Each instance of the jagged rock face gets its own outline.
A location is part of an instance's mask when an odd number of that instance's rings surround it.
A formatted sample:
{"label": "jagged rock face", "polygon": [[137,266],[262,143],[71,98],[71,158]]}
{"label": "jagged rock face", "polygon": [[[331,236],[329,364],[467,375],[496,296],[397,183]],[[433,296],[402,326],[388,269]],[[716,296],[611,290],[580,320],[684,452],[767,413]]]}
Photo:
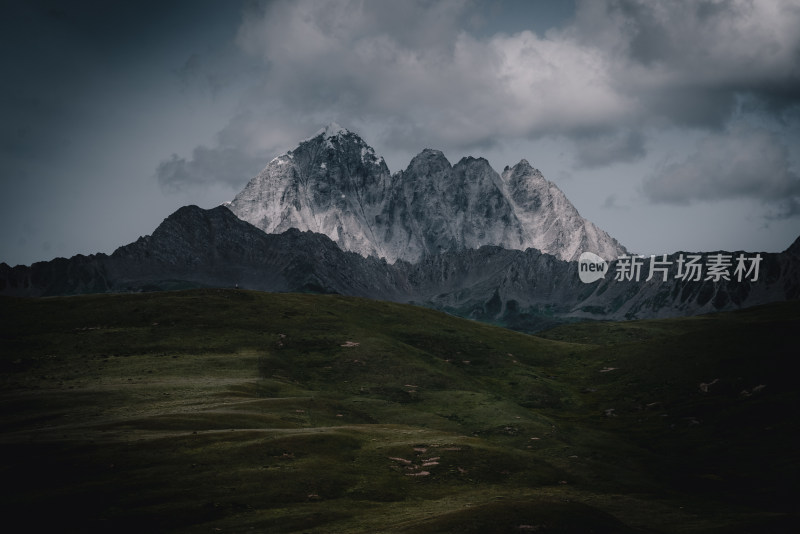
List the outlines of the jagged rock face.
{"label": "jagged rock face", "polygon": [[591,222],[581,217],[577,210],[558,187],[544,178],[542,174],[523,159],[514,167],[506,169],[501,176],[504,190],[520,223],[523,245],[516,247],[509,243],[497,243],[506,248],[535,248],[568,261],[576,261],[582,252],[591,251],[608,260],[614,259],[625,252],[624,247],[606,233]]}
{"label": "jagged rock face", "polygon": [[576,260],[582,251],[589,250],[610,260],[626,251],[619,243],[580,215],[563,193],[524,160],[499,176],[484,158],[464,158],[453,166],[439,150],[426,149],[414,157],[406,169],[391,175],[385,163],[359,136],[332,124],[289,152],[274,159],[227,206],[240,218],[269,233],[281,232],[291,227],[325,234],[344,249],[364,255],[414,262],[423,257],[449,251],[492,245],[519,250],[535,248],[565,260]]}
{"label": "jagged rock face", "polygon": [[376,156],[373,149],[357,136],[332,124],[314,137],[302,142],[296,149],[275,158],[226,206],[240,218],[269,233],[280,233],[291,228],[327,235],[343,249],[356,252],[364,256],[386,257],[381,241],[375,236],[374,226],[382,201],[387,195],[390,178],[389,171],[383,159]]}
{"label": "jagged rock face", "polygon": [[390,261],[397,258],[414,262],[425,256],[435,255],[446,251],[477,248],[481,246],[505,243],[511,248],[520,248],[523,244],[519,234],[519,225],[499,186],[500,179],[485,159],[464,158],[454,166],[437,150],[426,149],[412,160],[407,169],[393,176],[391,194],[376,225],[384,230],[380,236],[385,244],[384,249],[394,254]]}

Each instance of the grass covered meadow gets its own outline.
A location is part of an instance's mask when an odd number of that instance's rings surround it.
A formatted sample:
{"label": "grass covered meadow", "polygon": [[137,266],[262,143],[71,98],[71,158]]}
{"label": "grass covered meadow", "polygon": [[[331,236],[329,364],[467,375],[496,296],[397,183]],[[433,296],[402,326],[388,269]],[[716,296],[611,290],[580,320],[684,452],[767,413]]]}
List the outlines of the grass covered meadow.
{"label": "grass covered meadow", "polygon": [[28,299],[0,298],[0,472],[3,519],[28,531],[91,532],[365,532],[752,533],[798,531],[798,354],[800,302],[787,302],[735,312],[679,319],[571,324],[531,336],[412,306],[330,295],[271,294],[238,290],[206,290]]}

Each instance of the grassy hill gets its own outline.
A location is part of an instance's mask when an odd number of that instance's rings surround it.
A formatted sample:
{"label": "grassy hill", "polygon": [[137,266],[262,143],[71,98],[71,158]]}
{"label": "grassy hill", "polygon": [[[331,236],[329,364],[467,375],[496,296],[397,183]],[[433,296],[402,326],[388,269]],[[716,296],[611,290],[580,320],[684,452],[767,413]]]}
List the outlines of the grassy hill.
{"label": "grassy hill", "polygon": [[0,298],[0,473],[3,483],[3,518],[22,520],[31,532],[48,525],[71,532],[794,532],[797,528],[798,428],[797,345],[800,328],[800,303],[792,302],[693,318],[621,323],[584,323],[558,327],[535,337],[453,317],[424,308],[337,296],[274,294],[232,290],[193,290],[178,292],[37,299]]}

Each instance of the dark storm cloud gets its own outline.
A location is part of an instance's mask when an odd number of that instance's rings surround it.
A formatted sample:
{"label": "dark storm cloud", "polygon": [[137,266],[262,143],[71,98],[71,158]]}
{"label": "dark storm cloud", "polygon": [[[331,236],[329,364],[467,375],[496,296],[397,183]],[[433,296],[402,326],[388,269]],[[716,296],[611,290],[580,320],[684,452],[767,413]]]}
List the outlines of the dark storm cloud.
{"label": "dark storm cloud", "polygon": [[636,117],[637,123],[660,126],[665,124],[707,132],[695,151],[683,160],[665,165],[644,182],[644,193],[652,202],[682,204],[740,198],[758,199],[764,204],[769,218],[778,219],[799,215],[800,184],[788,146],[799,141],[796,128],[800,97],[800,4],[794,1],[698,0],[678,0],[671,2],[647,2],[643,0],[620,0],[583,4],[577,16],[574,36],[588,46],[594,45],[608,52],[619,91],[637,97],[643,112]]}
{"label": "dark storm cloud", "polygon": [[[207,125],[219,126],[219,109],[211,112],[195,105],[201,99],[194,95],[182,95],[173,73],[193,52],[201,55],[225,42],[234,50],[233,38],[241,16],[240,7],[213,0],[140,1],[60,0],[24,0],[3,2],[0,14],[0,169],[0,224],[12,238],[0,241],[0,262],[28,263],[58,255],[107,251],[153,228],[152,216],[164,214],[180,202],[180,194],[164,199],[151,175],[161,159],[211,137],[214,131],[202,131]],[[42,233],[33,236],[27,228],[34,222]],[[52,248],[44,251],[43,242],[49,242]]]}
{"label": "dark storm cloud", "polygon": [[711,201],[738,198],[753,198],[760,199],[771,207],[770,214],[771,218],[784,218],[800,214],[800,177],[792,169],[788,148],[777,135],[759,128],[739,125],[724,132],[712,134],[700,141],[695,152],[682,161],[666,164],[644,183],[644,192],[653,201],[659,203],[687,204],[697,201]]}
{"label": "dark storm cloud", "polygon": [[179,157],[175,154],[160,163],[156,171],[156,176],[161,187],[168,191],[178,191],[205,186],[216,183],[222,183],[236,190],[240,189],[263,167],[267,155],[263,154],[252,156],[236,148],[210,148],[203,146],[198,146],[192,152],[192,156],[188,159]]}
{"label": "dark storm cloud", "polygon": [[606,72],[604,55],[567,39],[542,37],[529,31],[478,37],[469,30],[472,17],[479,13],[474,3],[464,1],[426,2],[356,2],[341,0],[326,3],[323,8],[316,2],[270,2],[246,12],[237,40],[243,51],[263,60],[266,73],[262,83],[247,96],[247,107],[258,107],[264,102],[276,101],[302,118],[336,115],[350,122],[369,123],[387,139],[412,139],[435,146],[462,148],[487,147],[504,139],[566,133],[613,124],[622,116],[629,114],[635,102],[617,92]]}
{"label": "dark storm cloud", "polygon": [[[3,79],[0,89],[0,151],[19,157],[52,159],[58,152],[69,148],[75,131],[98,116],[109,114],[103,106],[118,96],[119,88],[115,84],[124,77],[126,83],[149,80],[158,69],[145,67],[147,61],[173,53],[175,40],[186,39],[187,27],[209,28],[199,23],[215,8],[212,0],[163,2],[152,0],[133,2],[30,0],[4,4],[0,24],[3,45],[0,49]],[[114,105],[121,108],[130,103],[117,101]]]}
{"label": "dark storm cloud", "polygon": [[653,2],[642,0],[611,0],[603,2],[584,2],[578,12],[575,26],[567,31],[587,46],[598,47],[614,58],[613,67],[620,91],[634,91],[648,112],[678,124],[720,128],[736,109],[737,97],[745,95],[759,99],[771,110],[777,113],[800,104],[800,13],[800,4],[792,0],[767,0],[754,2],[746,0],[676,0],[669,2]]}
{"label": "dark storm cloud", "polygon": [[800,11],[793,2],[778,0],[768,2],[681,0],[673,2],[647,2],[643,0],[580,1],[574,20],[563,29],[540,32],[491,33],[481,23],[489,13],[485,3],[465,1],[365,2],[334,0],[326,3],[278,0],[251,4],[244,14],[236,41],[243,52],[261,61],[264,75],[243,98],[243,107],[265,115],[262,107],[280,108],[287,134],[297,123],[317,124],[333,116],[352,125],[369,125],[382,141],[397,147],[420,143],[463,151],[487,149],[509,139],[561,136],[575,140],[577,164],[586,168],[638,160],[646,154],[642,135],[634,132],[670,126],[721,129],[735,113],[743,94],[762,102],[764,113],[782,113],[800,103],[797,93],[800,52]]}
{"label": "dark storm cloud", "polygon": [[645,138],[641,132],[631,131],[579,137],[575,138],[577,166],[585,168],[600,167],[619,162],[630,163],[641,159],[646,155]]}
{"label": "dark storm cloud", "polygon": [[63,126],[77,120],[82,104],[79,93],[90,74],[91,66],[95,64],[97,57],[76,34],[71,22],[67,20],[64,13],[55,8],[55,3],[35,2],[15,2],[4,7],[0,21],[0,34],[7,44],[0,46],[3,82],[0,86],[0,154],[19,161],[41,158],[51,159],[53,153],[69,144],[63,132]]}
{"label": "dark storm cloud", "polygon": [[221,184],[237,192],[274,157],[294,147],[298,141],[319,127],[319,121],[296,115],[287,115],[287,109],[273,107],[266,103],[254,103],[246,109],[240,109],[216,135],[213,146],[200,145],[193,149],[191,155],[185,157],[174,154],[160,162],[155,172],[155,177],[163,190],[167,192],[189,191],[196,187],[204,187],[214,184]]}
{"label": "dark storm cloud", "polygon": [[627,210],[628,208],[627,206],[623,206],[618,203],[618,199],[616,195],[612,194],[607,196],[604,201],[602,205],[603,208],[611,210]]}
{"label": "dark storm cloud", "polygon": [[[800,165],[790,147],[800,146],[800,4],[795,0],[584,0],[557,2],[542,0],[372,0],[170,1],[31,0],[4,3],[0,24],[2,82],[0,94],[0,176],[5,194],[0,199],[0,223],[14,235],[27,235],[20,225],[36,220],[59,255],[114,246],[151,229],[153,212],[164,215],[185,201],[213,205],[227,199],[273,157],[332,120],[362,134],[398,171],[424,146],[439,148],[449,156],[484,155],[500,166],[525,158],[539,158],[547,175],[572,184],[575,203],[623,199],[656,160],[677,149],[670,164],[650,176],[644,193],[652,202],[689,204],[727,198],[753,198],[765,202],[768,217],[777,218],[800,212],[794,184]],[[0,247],[0,260],[42,259],[39,238],[27,236],[27,253],[6,239]],[[686,139],[708,137],[699,153],[687,156]],[[132,206],[147,203],[153,210],[122,209],[112,200],[122,197]],[[602,194],[589,194],[576,184],[591,181]],[[728,164],[737,147],[747,165]],[[722,203],[709,208],[725,212]]]}
{"label": "dark storm cloud", "polygon": [[664,117],[672,123],[681,126],[695,128],[719,128],[725,124],[736,110],[738,93],[729,87],[701,87],[681,85],[677,84],[656,89],[649,93],[642,96],[646,101],[649,112],[655,117]]}

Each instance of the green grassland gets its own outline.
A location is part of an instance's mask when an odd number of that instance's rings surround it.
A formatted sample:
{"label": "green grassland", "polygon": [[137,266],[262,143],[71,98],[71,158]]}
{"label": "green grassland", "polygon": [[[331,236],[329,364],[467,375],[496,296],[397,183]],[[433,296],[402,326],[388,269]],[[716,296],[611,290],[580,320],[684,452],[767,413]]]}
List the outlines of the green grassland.
{"label": "green grassland", "polygon": [[24,531],[95,532],[559,532],[734,533],[798,532],[798,359],[800,302],[782,303],[736,312],[670,320],[571,324],[531,336],[412,306],[330,295],[299,295],[211,289],[156,293],[35,299],[0,298],[0,479],[3,485],[2,516],[8,525],[20,521]]}

